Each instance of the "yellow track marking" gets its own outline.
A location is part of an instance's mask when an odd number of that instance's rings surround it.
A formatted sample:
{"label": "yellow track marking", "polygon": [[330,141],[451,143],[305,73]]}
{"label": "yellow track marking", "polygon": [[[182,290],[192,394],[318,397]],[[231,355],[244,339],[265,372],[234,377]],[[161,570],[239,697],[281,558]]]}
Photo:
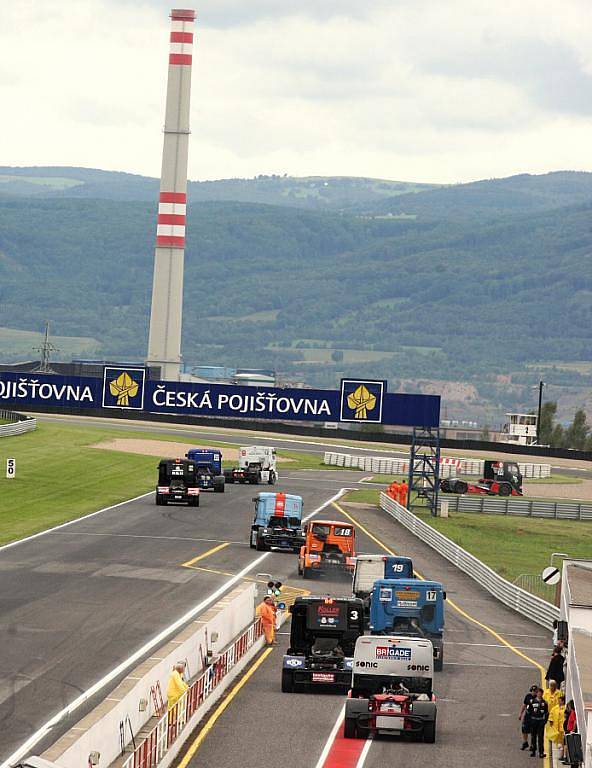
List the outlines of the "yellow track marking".
{"label": "yellow track marking", "polygon": [[[501,635],[492,628],[473,617],[452,600],[447,599],[447,603],[459,614],[472,623],[481,628],[492,636],[514,653],[531,664],[540,671],[541,679],[541,687],[544,687],[545,677],[545,670],[543,666],[514,646]],[[374,535],[363,525],[355,519],[338,504],[332,501],[333,506],[386,552],[392,556],[396,556],[395,552]],[[426,580],[424,576],[419,572],[414,570],[416,577],[421,580]],[[544,764],[546,768],[550,765],[548,755],[544,760]]]}
{"label": "yellow track marking", "polygon": [[217,552],[229,546],[230,542],[225,542],[214,547],[202,554],[188,561],[181,564],[182,567],[186,567],[191,568],[196,562],[200,561]]}
{"label": "yellow track marking", "polygon": [[237,684],[232,688],[230,692],[222,702],[208,719],[196,738],[191,744],[178,764],[177,768],[185,768],[191,760],[219,718],[246,683],[259,667],[272,652],[274,648],[267,648],[263,652],[256,660]]}

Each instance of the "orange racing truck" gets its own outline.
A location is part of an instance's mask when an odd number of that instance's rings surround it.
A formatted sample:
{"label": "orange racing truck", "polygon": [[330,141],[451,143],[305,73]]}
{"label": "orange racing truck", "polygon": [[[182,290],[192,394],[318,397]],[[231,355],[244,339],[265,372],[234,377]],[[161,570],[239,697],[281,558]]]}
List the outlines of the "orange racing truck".
{"label": "orange racing truck", "polygon": [[352,524],[336,521],[312,520],[304,526],[305,541],[300,550],[298,571],[305,579],[310,578],[317,574],[331,572],[352,573],[355,565],[355,528]]}

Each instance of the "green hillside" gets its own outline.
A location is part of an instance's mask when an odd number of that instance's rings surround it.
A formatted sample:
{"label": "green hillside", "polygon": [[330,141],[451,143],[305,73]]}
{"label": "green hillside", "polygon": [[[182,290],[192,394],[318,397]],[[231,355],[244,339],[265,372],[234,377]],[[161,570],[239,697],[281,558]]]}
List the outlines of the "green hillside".
{"label": "green hillside", "polygon": [[[532,386],[543,371],[546,379],[569,389],[570,397],[589,387],[589,365],[592,360],[592,190],[588,193],[591,174],[559,174],[536,177],[518,177],[399,196],[407,213],[413,200],[417,217],[406,219],[236,202],[205,202],[188,207],[183,351],[186,362],[275,368],[312,384],[333,386],[342,375],[356,374],[388,378],[392,388],[421,380],[466,382],[465,407],[474,413],[499,414],[512,407],[532,407]],[[49,318],[55,335],[100,341],[101,355],[141,359],[146,349],[152,276],[155,221],[153,203],[71,198],[62,196],[0,196],[0,326],[38,332]],[[0,359],[14,359],[14,350],[0,339]],[[71,179],[61,168],[51,178]],[[49,169],[39,169],[42,179]]]}

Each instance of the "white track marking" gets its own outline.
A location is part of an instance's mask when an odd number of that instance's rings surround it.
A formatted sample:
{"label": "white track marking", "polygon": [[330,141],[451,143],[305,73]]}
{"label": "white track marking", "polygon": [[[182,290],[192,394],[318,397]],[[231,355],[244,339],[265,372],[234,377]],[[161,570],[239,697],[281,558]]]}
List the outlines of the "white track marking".
{"label": "white track marking", "polygon": [[102,513],[122,506],[146,497],[154,493],[153,490],[130,499],[101,509],[58,525],[23,538],[6,544],[0,547],[0,552],[13,547],[17,546],[45,535],[94,517]]}
{"label": "white track marking", "polygon": [[147,535],[135,534],[125,534],[98,532],[76,531],[47,531],[57,535],[84,536],[107,537],[115,537],[141,539],[150,539],[172,541],[185,541],[196,542],[219,543],[226,543],[234,545],[244,545],[245,541],[232,541],[217,539],[185,537]]}
{"label": "white track marking", "polygon": [[[498,648],[509,650],[508,647],[502,644],[473,643],[469,642],[461,642],[447,641],[447,645],[450,646],[454,645],[461,646],[477,647]],[[550,650],[546,647],[537,647],[517,646],[513,646],[520,650],[537,651],[541,651],[546,653]]]}
{"label": "white track marking", "polygon": [[318,761],[315,766],[315,768],[322,768],[326,760],[341,725],[344,719],[345,713],[345,703],[341,709],[334,725],[324,746]]}
{"label": "white track marking", "polygon": [[372,744],[372,738],[367,738],[359,758],[356,764],[356,768],[363,768],[367,756],[369,751]]}
{"label": "white track marking", "polygon": [[[23,759],[41,739],[50,733],[53,728],[116,678],[137,662],[147,653],[154,648],[161,645],[163,641],[208,607],[251,571],[260,565],[273,552],[266,552],[259,556],[234,576],[228,580],[206,598],[193,608],[159,633],[80,695],[72,702],[52,717],[23,743],[20,747],[1,764],[0,768],[9,768]],[[304,520],[308,520],[338,499],[349,490],[344,488],[337,493],[308,515]],[[35,535],[6,546],[10,547],[41,535]],[[91,517],[105,510],[100,510],[85,517]],[[129,501],[133,501],[149,494],[145,494]],[[64,526],[57,526],[54,530]]]}

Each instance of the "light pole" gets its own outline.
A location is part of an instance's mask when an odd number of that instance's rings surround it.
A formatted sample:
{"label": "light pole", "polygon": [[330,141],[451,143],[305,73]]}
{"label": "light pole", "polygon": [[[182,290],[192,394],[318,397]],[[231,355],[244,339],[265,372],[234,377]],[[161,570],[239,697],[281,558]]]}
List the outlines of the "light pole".
{"label": "light pole", "polygon": [[543,389],[546,383],[541,380],[539,383],[538,413],[537,419],[536,432],[536,444],[540,446],[540,428],[542,405]]}

